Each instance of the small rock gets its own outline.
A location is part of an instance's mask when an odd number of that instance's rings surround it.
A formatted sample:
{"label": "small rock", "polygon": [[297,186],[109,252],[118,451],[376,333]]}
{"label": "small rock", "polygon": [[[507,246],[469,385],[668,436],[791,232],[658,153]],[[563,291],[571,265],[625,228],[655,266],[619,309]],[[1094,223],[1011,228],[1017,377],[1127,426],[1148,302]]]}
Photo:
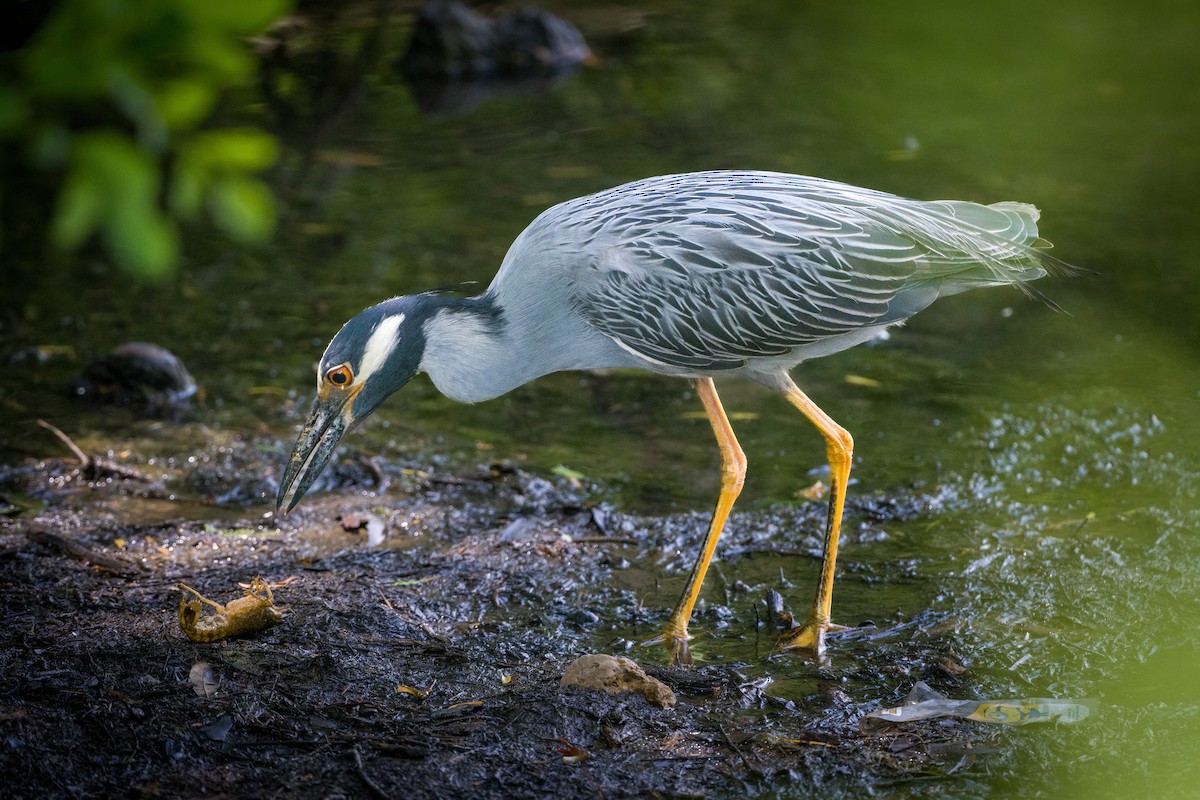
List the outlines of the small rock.
{"label": "small rock", "polygon": [[180,411],[197,391],[197,384],[180,359],[168,350],[158,345],[142,342],[130,342],[119,345],[106,355],[88,364],[83,373],[72,381],[69,388],[72,395],[98,402],[126,406],[152,417],[169,417]]}
{"label": "small rock", "polygon": [[592,54],[582,34],[574,25],[545,11],[531,8],[502,13],[494,18],[482,15],[460,1],[434,0],[423,5],[418,12],[408,50],[399,63],[401,70],[409,76],[417,78],[483,76],[495,74],[520,75],[556,72],[576,67],[591,60]]}
{"label": "small rock", "polygon": [[228,715],[223,715],[212,723],[199,729],[211,740],[217,742],[225,742],[232,728],[233,722],[232,718]]}
{"label": "small rock", "polygon": [[337,517],[342,529],[349,533],[356,533],[365,529],[368,537],[367,547],[375,547],[382,543],[386,536],[386,527],[383,521],[375,515],[370,513],[361,513],[350,511],[345,511]]}
{"label": "small rock", "polygon": [[580,628],[588,629],[594,627],[599,624],[600,620],[599,616],[587,609],[580,608],[573,611],[567,615],[566,620],[573,625]]}
{"label": "small rock", "polygon": [[615,694],[622,692],[640,693],[652,704],[662,708],[675,707],[677,700],[675,694],[667,685],[649,675],[631,659],[603,654],[588,654],[576,659],[565,671],[560,683],[561,687],[573,686]]}
{"label": "small rock", "polygon": [[536,519],[529,517],[519,517],[508,524],[499,534],[499,540],[503,542],[512,543],[531,540],[537,531],[538,525]]}

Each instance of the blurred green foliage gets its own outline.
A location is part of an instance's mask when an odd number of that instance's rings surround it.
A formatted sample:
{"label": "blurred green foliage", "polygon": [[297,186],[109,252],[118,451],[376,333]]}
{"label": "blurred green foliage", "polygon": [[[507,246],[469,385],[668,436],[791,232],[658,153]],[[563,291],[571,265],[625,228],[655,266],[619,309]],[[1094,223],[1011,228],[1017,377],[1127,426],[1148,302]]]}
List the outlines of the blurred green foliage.
{"label": "blurred green foliage", "polygon": [[[273,164],[279,152],[275,137],[262,131],[244,128],[202,129],[224,91],[251,82],[257,65],[248,40],[290,10],[290,0],[61,0],[20,47],[0,57],[0,140],[6,156],[52,179],[55,188],[46,231],[54,246],[74,251],[96,235],[121,268],[142,277],[155,278],[174,273],[179,261],[179,221],[196,220],[205,208],[218,229],[240,242],[260,242],[272,235],[275,215],[273,194],[256,175]],[[16,202],[11,186],[5,201]]]}

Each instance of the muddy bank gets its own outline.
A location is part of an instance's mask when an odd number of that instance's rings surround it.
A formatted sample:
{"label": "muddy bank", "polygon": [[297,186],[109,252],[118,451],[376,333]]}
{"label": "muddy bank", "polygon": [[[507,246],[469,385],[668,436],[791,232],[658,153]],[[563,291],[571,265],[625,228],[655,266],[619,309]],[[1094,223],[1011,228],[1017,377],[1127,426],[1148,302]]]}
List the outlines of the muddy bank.
{"label": "muddy bank", "polygon": [[[81,472],[73,460],[52,458],[6,467],[0,475],[7,513],[0,525],[0,763],[11,797],[556,797],[845,796],[879,793],[981,796],[1013,766],[1014,732],[955,720],[876,728],[859,724],[870,709],[898,704],[919,678],[950,695],[971,695],[971,673],[955,642],[961,621],[930,613],[868,621],[833,640],[828,666],[772,652],[770,589],[807,600],[810,586],[742,581],[740,567],[777,549],[808,557],[824,514],[820,504],[738,515],[721,547],[725,562],[693,623],[695,668],[669,667],[664,651],[633,644],[660,626],[702,534],[705,514],[650,518],[622,514],[570,479],[552,481],[506,467],[477,467],[451,473],[410,464],[344,459],[322,493],[282,520],[265,511],[281,442],[227,441],[218,463],[188,465],[186,459],[124,464],[145,477]],[[179,582],[222,604],[239,596],[256,575],[270,583],[283,620],[250,636],[200,644],[185,637],[178,622]],[[590,651],[629,656],[678,694],[675,708],[658,708],[639,695],[610,695],[558,687],[567,664]],[[854,498],[848,540],[869,544],[890,520],[922,514],[928,498]],[[844,563],[847,583],[906,579],[856,565],[852,555]],[[747,657],[733,655],[720,642],[737,642]]]}

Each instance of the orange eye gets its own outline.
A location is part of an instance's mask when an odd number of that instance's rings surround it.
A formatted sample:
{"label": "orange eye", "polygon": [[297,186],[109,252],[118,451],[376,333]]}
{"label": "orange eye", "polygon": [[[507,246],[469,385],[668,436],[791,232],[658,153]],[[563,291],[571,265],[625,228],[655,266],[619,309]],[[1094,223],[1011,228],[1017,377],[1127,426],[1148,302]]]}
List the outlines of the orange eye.
{"label": "orange eye", "polygon": [[349,385],[353,379],[353,374],[350,368],[346,365],[342,365],[329,370],[325,377],[328,382],[339,387],[344,387]]}

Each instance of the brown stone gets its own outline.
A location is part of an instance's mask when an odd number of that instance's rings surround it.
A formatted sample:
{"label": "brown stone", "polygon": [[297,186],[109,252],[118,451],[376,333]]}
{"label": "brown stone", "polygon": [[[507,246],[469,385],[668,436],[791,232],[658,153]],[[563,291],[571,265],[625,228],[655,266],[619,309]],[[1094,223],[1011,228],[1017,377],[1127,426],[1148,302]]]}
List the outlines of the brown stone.
{"label": "brown stone", "polygon": [[652,704],[662,708],[675,707],[677,700],[675,694],[667,685],[649,675],[631,659],[602,654],[588,654],[577,659],[568,666],[560,682],[561,687],[576,686],[587,689],[602,691],[612,694],[627,692],[642,694]]}

